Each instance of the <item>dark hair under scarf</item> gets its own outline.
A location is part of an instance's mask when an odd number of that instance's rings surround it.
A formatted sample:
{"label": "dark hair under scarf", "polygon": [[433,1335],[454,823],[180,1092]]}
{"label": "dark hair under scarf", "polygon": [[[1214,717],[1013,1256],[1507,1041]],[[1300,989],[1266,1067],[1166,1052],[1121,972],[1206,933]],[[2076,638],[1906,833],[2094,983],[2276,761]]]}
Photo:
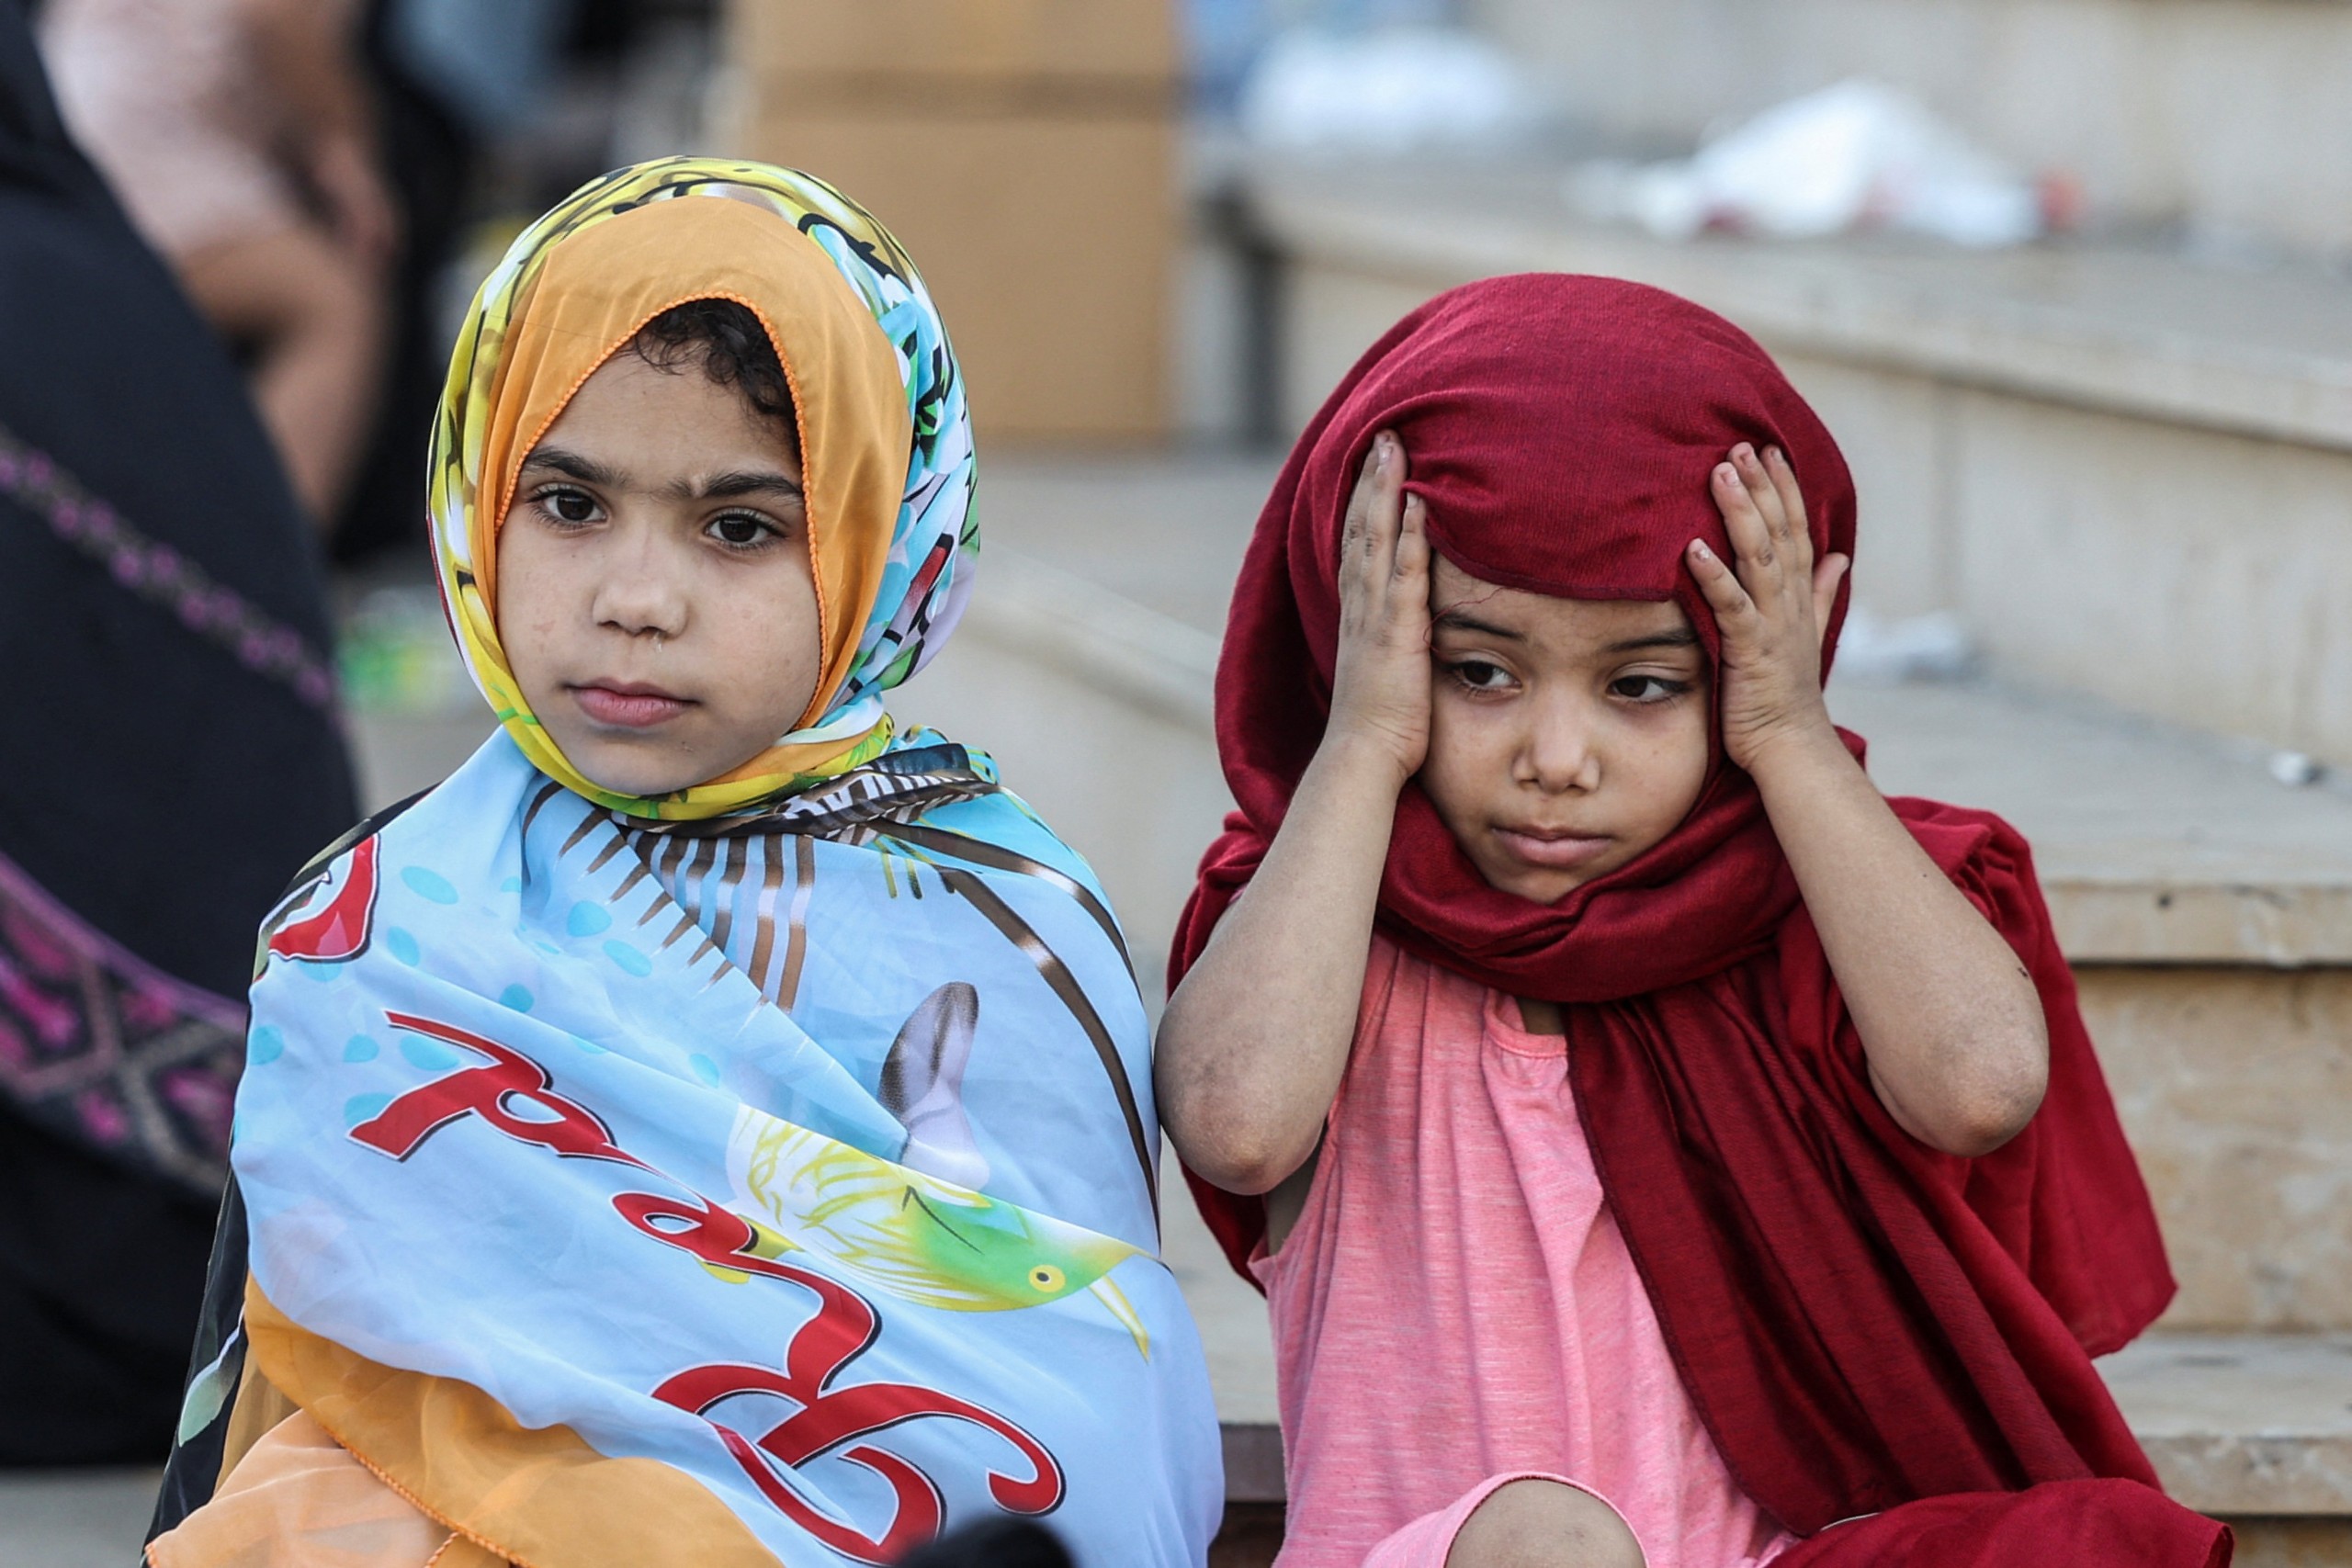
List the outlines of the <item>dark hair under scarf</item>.
{"label": "dark hair under scarf", "polygon": [[[0,0],[0,854],[80,921],[166,976],[225,1000],[243,996],[257,925],[306,860],[351,824],[356,807],[323,664],[331,636],[312,544],[233,365],[63,130],[17,0]],[[219,1199],[62,1134],[0,1093],[0,1464],[160,1460],[170,1438]]]}

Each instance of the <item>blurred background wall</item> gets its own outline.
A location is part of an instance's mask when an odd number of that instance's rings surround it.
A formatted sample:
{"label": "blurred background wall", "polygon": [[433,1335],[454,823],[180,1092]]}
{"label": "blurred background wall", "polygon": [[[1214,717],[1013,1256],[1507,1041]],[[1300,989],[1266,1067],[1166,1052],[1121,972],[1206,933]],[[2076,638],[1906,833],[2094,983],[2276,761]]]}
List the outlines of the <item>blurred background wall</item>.
{"label": "blurred background wall", "polygon": [[738,0],[721,26],[721,106],[710,133],[714,147],[820,173],[876,212],[910,247],[956,335],[982,439],[1136,444],[1169,435],[1171,254],[1179,220],[1174,192],[1184,100],[1177,18],[1161,0]]}
{"label": "blurred background wall", "polygon": [[2352,254],[2352,102],[2345,69],[2352,55],[2352,9],[2321,0],[1464,0],[1463,16],[1514,53],[1552,99],[1624,136],[1686,147],[1708,130],[1851,75],[1867,75],[1905,86],[2022,166],[2064,168],[2108,224],[2177,231],[2190,246],[2221,254],[2298,249],[2340,258]]}

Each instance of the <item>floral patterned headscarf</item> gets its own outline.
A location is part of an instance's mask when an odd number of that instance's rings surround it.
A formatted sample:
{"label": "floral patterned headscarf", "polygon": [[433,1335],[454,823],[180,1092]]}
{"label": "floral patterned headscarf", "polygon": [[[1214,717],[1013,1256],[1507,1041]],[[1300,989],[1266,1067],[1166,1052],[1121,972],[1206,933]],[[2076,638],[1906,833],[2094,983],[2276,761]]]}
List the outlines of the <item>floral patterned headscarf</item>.
{"label": "floral patterned headscarf", "polygon": [[[923,283],[898,243],[865,209],[813,176],[764,164],[684,156],[635,165],[590,184],[524,231],[481,288],[458,338],[433,438],[429,482],[434,546],[446,607],[469,669],[508,735],[540,771],[598,805],[639,817],[689,820],[740,811],[869,760],[888,748],[891,728],[879,694],[914,673],[947,638],[969,594],[978,552],[973,446],[960,371]],[[698,299],[728,299],[749,308],[769,331],[792,390],[807,493],[822,657],[817,692],[797,726],[758,756],[714,779],[659,796],[623,795],[584,779],[543,728],[514,680],[495,622],[496,544],[524,460],[584,380],[664,310]]]}

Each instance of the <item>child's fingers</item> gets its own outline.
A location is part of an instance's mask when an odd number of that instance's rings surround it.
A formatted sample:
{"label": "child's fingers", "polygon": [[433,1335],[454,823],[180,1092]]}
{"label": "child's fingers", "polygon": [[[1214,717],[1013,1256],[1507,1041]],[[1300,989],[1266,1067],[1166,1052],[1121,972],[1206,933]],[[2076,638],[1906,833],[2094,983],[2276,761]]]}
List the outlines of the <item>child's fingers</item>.
{"label": "child's fingers", "polygon": [[1374,553],[1385,558],[1393,550],[1401,522],[1405,462],[1401,444],[1392,433],[1385,431],[1376,435],[1374,452],[1374,467],[1367,497],[1367,520],[1373,536],[1380,544]]}
{"label": "child's fingers", "polygon": [[1713,474],[1716,504],[1724,519],[1743,574],[1750,569],[1768,571],[1777,565],[1777,554],[1771,535],[1750,492],[1733,463],[1726,461],[1716,466]]}
{"label": "child's fingers", "polygon": [[1812,582],[1816,645],[1825,638],[1838,587],[1850,565],[1850,557],[1834,552],[1824,557],[1814,571]]}
{"label": "child's fingers", "polygon": [[1802,493],[1785,453],[1779,446],[1768,447],[1762,455],[1762,470],[1770,485],[1782,523],[1779,535],[1787,541],[1790,555],[1803,576],[1809,576],[1813,568],[1813,545],[1809,519]]}
{"label": "child's fingers", "polygon": [[1732,449],[1729,458],[1751,503],[1763,522],[1767,532],[1778,545],[1785,540],[1788,530],[1780,495],[1756,448],[1751,444],[1742,443]]}
{"label": "child's fingers", "polygon": [[1745,637],[1757,613],[1755,603],[1732,569],[1702,540],[1693,540],[1686,549],[1686,559],[1702,594],[1706,598],[1727,645]]}
{"label": "child's fingers", "polygon": [[1405,499],[1392,570],[1401,587],[1409,589],[1414,580],[1427,578],[1430,565],[1430,547],[1427,537],[1427,509],[1423,499],[1419,494],[1408,494]]}
{"label": "child's fingers", "polygon": [[1361,563],[1368,581],[1377,581],[1390,571],[1398,524],[1397,492],[1401,485],[1401,450],[1393,434],[1384,431],[1375,435],[1350,502],[1342,534],[1342,564]]}
{"label": "child's fingers", "polygon": [[1785,452],[1777,446],[1767,447],[1763,455],[1765,473],[1772,485],[1785,518],[1792,531],[1810,537],[1809,518],[1799,483]]}
{"label": "child's fingers", "polygon": [[1351,491],[1343,519],[1342,544],[1342,561],[1361,556],[1369,546],[1371,536],[1371,498],[1384,450],[1383,437],[1376,435],[1366,453]]}

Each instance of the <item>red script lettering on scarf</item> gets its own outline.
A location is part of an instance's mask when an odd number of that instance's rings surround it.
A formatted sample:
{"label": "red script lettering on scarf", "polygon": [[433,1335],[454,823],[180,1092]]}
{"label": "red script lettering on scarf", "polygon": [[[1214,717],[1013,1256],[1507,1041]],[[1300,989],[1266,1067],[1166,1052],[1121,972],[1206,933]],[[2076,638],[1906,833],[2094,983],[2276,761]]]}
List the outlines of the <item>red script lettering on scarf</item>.
{"label": "red script lettering on scarf", "polygon": [[[634,1229],[716,1268],[786,1280],[812,1292],[820,1310],[792,1335],[781,1369],[718,1362],[678,1372],[651,1392],[653,1398],[704,1418],[765,1500],[827,1546],[858,1562],[885,1565],[938,1535],[944,1521],[944,1498],[929,1474],[907,1460],[873,1445],[842,1446],[909,1420],[935,1416],[971,1422],[1011,1443],[1031,1468],[1027,1480],[989,1470],[989,1495],[1007,1511],[1041,1515],[1060,1504],[1064,1476],[1053,1454],[1024,1429],[992,1411],[937,1390],[897,1382],[831,1388],[834,1379],[876,1342],[882,1320],[869,1301],[836,1280],[752,1253],[758,1235],[749,1220],[695,1192],[685,1199],[627,1190],[612,1198],[613,1207]],[[570,1157],[607,1160],[653,1173],[653,1168],[617,1146],[603,1121],[579,1103],[554,1091],[551,1074],[522,1053],[456,1026],[410,1014],[387,1012],[388,1023],[487,1055],[490,1066],[461,1069],[410,1090],[349,1134],[354,1140],[403,1161],[435,1134],[469,1114],[513,1138]],[[893,1493],[892,1513],[880,1531],[870,1536],[821,1512],[792,1490],[783,1474],[833,1451],[883,1478]],[[708,1416],[710,1408],[739,1394],[781,1397],[800,1406],[754,1440]],[[551,1121],[518,1117],[508,1106],[516,1099],[548,1113]]]}
{"label": "red script lettering on scarf", "polygon": [[[387,1012],[388,1023],[490,1055],[494,1065],[456,1072],[401,1095],[378,1115],[352,1129],[351,1137],[403,1161],[434,1133],[469,1113],[478,1115],[512,1138],[551,1149],[560,1156],[610,1160],[643,1168],[642,1163],[617,1147],[602,1120],[576,1102],[552,1092],[552,1078],[542,1066],[518,1052],[458,1027],[404,1013]],[[550,1113],[556,1120],[540,1122],[514,1115],[505,1102],[517,1098]]]}

